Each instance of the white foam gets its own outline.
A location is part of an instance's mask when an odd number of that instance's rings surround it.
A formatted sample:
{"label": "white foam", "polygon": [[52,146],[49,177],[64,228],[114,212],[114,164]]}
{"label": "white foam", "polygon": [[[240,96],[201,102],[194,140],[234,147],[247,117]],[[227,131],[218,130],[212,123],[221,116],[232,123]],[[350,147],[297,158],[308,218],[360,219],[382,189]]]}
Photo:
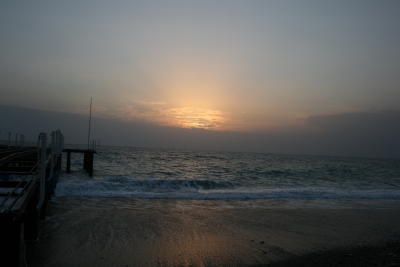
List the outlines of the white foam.
{"label": "white foam", "polygon": [[243,187],[235,185],[230,182],[217,182],[206,180],[193,180],[189,179],[177,180],[134,180],[122,177],[99,180],[66,180],[62,181],[57,185],[56,192],[56,196],[102,197],[152,198],[164,199],[309,199],[313,198],[320,199],[339,199],[343,198],[354,199],[400,199],[400,189],[346,189],[331,187],[320,187],[256,188]]}

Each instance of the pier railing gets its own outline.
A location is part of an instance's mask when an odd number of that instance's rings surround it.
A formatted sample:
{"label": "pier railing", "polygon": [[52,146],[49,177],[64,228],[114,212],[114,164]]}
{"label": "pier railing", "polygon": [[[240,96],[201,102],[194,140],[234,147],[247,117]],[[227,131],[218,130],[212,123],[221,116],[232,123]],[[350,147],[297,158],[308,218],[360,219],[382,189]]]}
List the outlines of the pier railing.
{"label": "pier railing", "polygon": [[23,252],[22,248],[24,240],[34,240],[38,238],[38,219],[45,220],[47,204],[54,192],[58,179],[59,171],[61,167],[61,154],[64,144],[64,138],[60,131],[55,131],[51,133],[51,144],[48,148],[47,141],[47,133],[41,133],[38,138],[37,147],[11,148],[6,148],[0,149],[0,262],[6,266],[21,266],[23,257]]}
{"label": "pier railing", "polygon": [[[0,144],[4,146],[4,144],[7,148],[18,147],[24,147],[25,145],[25,135],[22,134],[18,135],[16,132],[15,135],[15,141],[12,140],[12,135],[13,137],[14,133],[9,132],[8,135],[8,140],[0,140]],[[18,136],[19,136],[19,140],[18,141]]]}

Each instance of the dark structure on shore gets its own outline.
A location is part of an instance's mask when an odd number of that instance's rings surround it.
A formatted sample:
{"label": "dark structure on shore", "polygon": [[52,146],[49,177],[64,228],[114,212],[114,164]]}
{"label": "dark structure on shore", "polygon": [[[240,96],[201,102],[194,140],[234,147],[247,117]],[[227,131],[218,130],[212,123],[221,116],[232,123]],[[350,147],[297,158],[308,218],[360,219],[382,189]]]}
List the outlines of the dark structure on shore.
{"label": "dark structure on shore", "polygon": [[46,210],[48,202],[53,194],[58,181],[59,171],[61,167],[61,153],[63,149],[64,142],[64,138],[60,131],[54,131],[51,135],[51,146],[47,147],[47,133],[41,133],[38,138],[38,143],[37,147],[30,147],[4,146],[0,147],[0,262],[2,266],[22,266],[24,261],[24,240],[36,240],[38,237],[38,220],[44,220],[46,216]]}
{"label": "dark structure on shore", "polygon": [[38,221],[46,219],[46,210],[48,203],[55,191],[58,180],[61,167],[61,160],[62,152],[67,152],[67,168],[66,173],[70,173],[71,153],[84,153],[84,157],[83,168],[88,172],[89,176],[93,176],[93,158],[96,151],[93,149],[64,149],[64,138],[60,131],[54,131],[51,135],[51,145],[47,146],[47,134],[41,133],[38,138],[38,143],[37,147],[32,146],[28,147],[17,146],[4,145],[0,146],[0,266],[20,267],[24,265],[25,250],[24,245],[24,240],[38,240]]}

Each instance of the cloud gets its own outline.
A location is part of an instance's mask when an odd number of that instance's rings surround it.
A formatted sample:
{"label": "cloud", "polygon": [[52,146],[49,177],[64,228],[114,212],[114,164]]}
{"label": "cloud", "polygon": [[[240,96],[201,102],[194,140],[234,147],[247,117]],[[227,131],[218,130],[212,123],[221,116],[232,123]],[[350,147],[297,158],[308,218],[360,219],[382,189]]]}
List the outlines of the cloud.
{"label": "cloud", "polygon": [[[112,109],[98,108],[92,111],[93,115],[98,117],[119,119],[125,121],[140,121],[162,126],[169,126],[187,128],[200,128],[212,130],[226,130],[235,125],[235,120],[229,118],[229,114],[218,110],[194,108],[190,107],[168,107],[164,102],[153,102],[133,101],[133,104]],[[73,113],[88,114],[88,109],[75,109]]]}
{"label": "cloud", "polygon": [[392,110],[386,110],[386,111],[341,113],[339,114],[327,115],[311,116],[305,120],[305,124],[319,128],[324,131],[332,133],[355,133],[367,135],[382,133],[386,133],[387,135],[391,135],[400,133],[400,111]]}
{"label": "cloud", "polygon": [[[96,117],[92,117],[91,134],[92,139],[100,139],[103,145],[187,149],[254,152],[267,153],[304,154],[339,156],[377,157],[388,158],[400,158],[400,111],[386,111],[353,113],[313,116],[306,119],[303,126],[319,129],[318,131],[296,131],[292,129],[288,131],[264,133],[207,130],[203,128],[185,128],[166,125],[159,125],[145,121],[124,120]],[[64,134],[67,143],[78,143],[83,144],[87,143],[88,120],[88,114],[74,114],[39,110],[0,105],[0,139],[7,139],[9,131],[13,133],[25,134],[27,141],[34,141],[40,132],[49,132],[60,128]],[[209,127],[216,127],[217,122],[208,119],[204,120],[199,116],[196,123],[210,123]],[[184,111],[180,109],[173,111],[174,116],[180,117]],[[210,111],[211,115],[219,116],[219,113]],[[126,113],[133,112],[127,108]]]}
{"label": "cloud", "polygon": [[[213,109],[207,109],[188,107],[173,107],[169,106],[164,102],[151,102],[136,100],[131,100],[129,104],[124,106],[111,108],[96,105],[92,107],[92,116],[108,119],[117,119],[125,121],[142,122],[163,126],[167,126],[187,128],[200,128],[212,130],[228,130],[233,128],[236,126],[237,122],[229,117],[229,113]],[[85,115],[89,114],[89,108],[75,108],[70,112],[77,114],[81,114]]]}
{"label": "cloud", "polygon": [[143,101],[133,100],[133,102],[134,102],[146,105],[165,105],[165,102],[149,102]]}
{"label": "cloud", "polygon": [[380,157],[400,157],[400,111],[394,110],[386,110],[386,111],[346,113],[328,115],[312,116],[306,119],[305,123],[310,126],[318,128],[321,131],[316,135],[314,144],[320,144],[320,154],[327,150],[334,154],[338,154],[355,155],[355,150],[359,156],[373,155]]}

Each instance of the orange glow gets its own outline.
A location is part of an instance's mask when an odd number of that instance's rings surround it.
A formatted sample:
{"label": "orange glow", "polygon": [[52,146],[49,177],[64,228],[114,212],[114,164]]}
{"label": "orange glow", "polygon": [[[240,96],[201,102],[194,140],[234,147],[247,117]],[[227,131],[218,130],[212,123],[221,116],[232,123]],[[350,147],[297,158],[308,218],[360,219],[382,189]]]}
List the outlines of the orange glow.
{"label": "orange glow", "polygon": [[181,108],[169,108],[159,107],[148,111],[141,113],[136,110],[128,113],[131,117],[131,119],[136,118],[140,118],[149,122],[162,125],[179,127],[186,128],[201,128],[211,130],[225,130],[229,123],[230,119],[223,112],[216,110],[205,109],[185,107]]}
{"label": "orange glow", "polygon": [[200,128],[214,130],[220,130],[224,128],[224,124],[226,124],[229,119],[225,117],[221,111],[195,108],[190,108],[187,107],[183,108],[174,108],[165,110],[167,119],[170,125],[177,126],[185,128]]}
{"label": "orange glow", "polygon": [[[103,107],[96,107],[93,112],[95,116],[106,118],[115,118],[127,121],[140,121],[158,125],[194,129],[202,129],[220,131],[260,132],[278,130],[288,126],[284,124],[285,119],[290,121],[294,124],[298,125],[302,123],[301,117],[307,117],[303,114],[286,114],[286,117],[273,117],[273,115],[249,113],[243,111],[239,112],[228,112],[215,109],[211,109],[192,107],[170,107],[164,102],[154,102],[132,101],[132,104],[124,107],[111,109]],[[88,109],[75,109],[74,113],[88,114]]]}

